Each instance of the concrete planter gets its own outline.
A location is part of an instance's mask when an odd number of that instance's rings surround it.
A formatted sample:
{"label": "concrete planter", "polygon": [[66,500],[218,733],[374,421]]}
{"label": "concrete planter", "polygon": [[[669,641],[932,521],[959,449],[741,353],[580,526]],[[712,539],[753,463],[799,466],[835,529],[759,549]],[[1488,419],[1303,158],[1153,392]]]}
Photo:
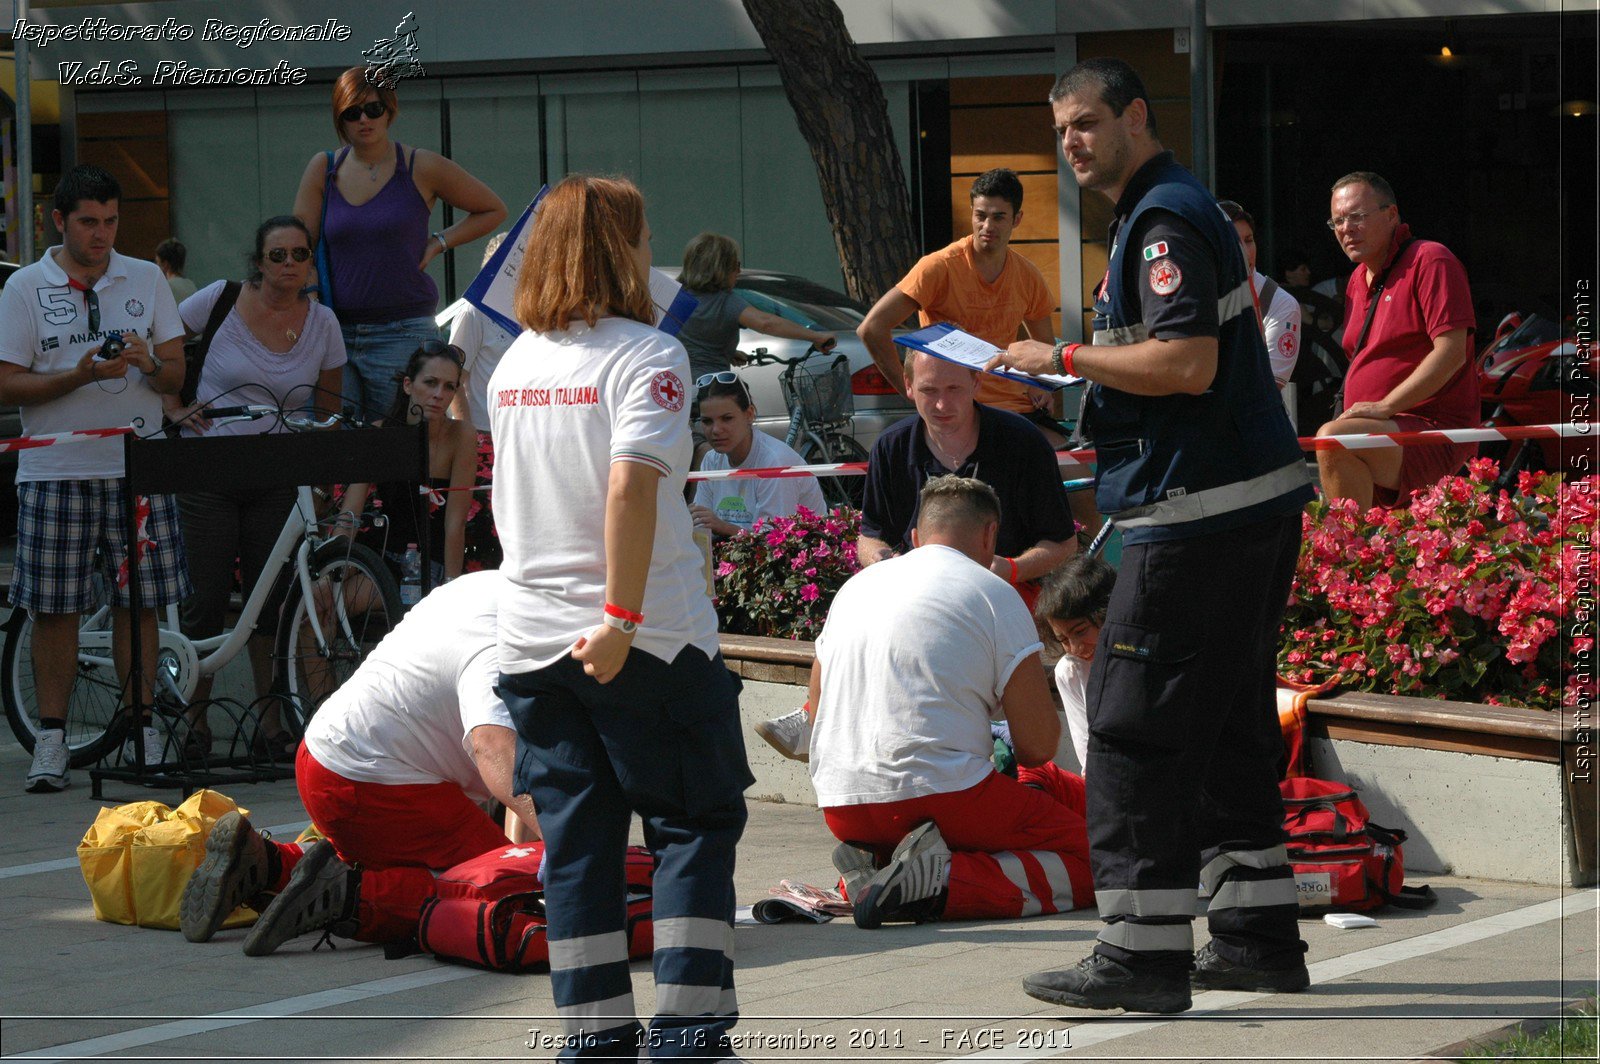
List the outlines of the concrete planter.
{"label": "concrete planter", "polygon": [[[1587,885],[1597,882],[1597,789],[1593,718],[1581,710],[1551,713],[1406,697],[1355,694],[1309,702],[1307,745],[1310,775],[1349,783],[1357,788],[1377,823],[1407,831],[1406,870],[1415,877],[1432,873],[1550,885]],[[755,785],[747,793],[753,798],[810,805],[816,802],[805,765],[782,758],[749,730],[757,721],[789,712],[804,702],[814,646],[807,642],[724,635],[721,648],[728,665],[743,677],[742,710]],[[1057,760],[1072,769],[1070,749]]]}

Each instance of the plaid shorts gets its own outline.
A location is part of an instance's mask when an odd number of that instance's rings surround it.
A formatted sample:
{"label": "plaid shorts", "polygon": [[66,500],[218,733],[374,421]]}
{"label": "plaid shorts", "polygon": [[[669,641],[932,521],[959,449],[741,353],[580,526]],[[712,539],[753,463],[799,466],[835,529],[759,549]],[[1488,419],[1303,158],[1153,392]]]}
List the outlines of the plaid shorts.
{"label": "plaid shorts", "polygon": [[[19,482],[18,536],[11,599],[13,607],[46,614],[79,614],[97,606],[94,577],[96,569],[116,591],[115,605],[128,606],[127,582],[123,573],[126,551],[123,478]],[[176,499],[170,495],[148,495],[149,513],[141,540],[148,539],[138,557],[141,606],[156,607],[178,602],[191,593]]]}

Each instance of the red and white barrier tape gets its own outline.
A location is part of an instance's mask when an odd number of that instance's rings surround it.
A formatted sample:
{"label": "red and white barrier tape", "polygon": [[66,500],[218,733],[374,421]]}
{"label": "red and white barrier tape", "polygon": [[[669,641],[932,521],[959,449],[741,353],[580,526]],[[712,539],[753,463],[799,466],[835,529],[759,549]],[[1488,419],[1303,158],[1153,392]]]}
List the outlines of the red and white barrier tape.
{"label": "red and white barrier tape", "polygon": [[[1352,450],[1452,443],[1466,443],[1526,439],[1547,439],[1593,437],[1600,433],[1600,427],[1592,423],[1567,423],[1567,424],[1497,428],[1430,430],[1382,434],[1357,434],[1323,437],[1303,437],[1298,440],[1301,448],[1308,451],[1342,449]],[[779,478],[812,475],[864,475],[867,463],[852,462],[762,469],[735,469],[691,472],[687,478],[692,481],[746,478]],[[1092,462],[1095,456],[1094,449],[1056,452],[1058,461]]]}
{"label": "red and white barrier tape", "polygon": [[129,434],[135,430],[131,427],[80,430],[0,440],[0,453],[39,448],[65,443],[82,442],[116,437]]}

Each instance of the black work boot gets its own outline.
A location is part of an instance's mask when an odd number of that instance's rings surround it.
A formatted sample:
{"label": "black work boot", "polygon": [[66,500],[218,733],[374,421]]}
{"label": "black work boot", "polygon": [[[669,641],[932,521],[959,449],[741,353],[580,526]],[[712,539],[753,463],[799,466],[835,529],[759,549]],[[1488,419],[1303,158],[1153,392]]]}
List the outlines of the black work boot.
{"label": "black work boot", "polygon": [[206,856],[186,885],[180,901],[179,919],[181,932],[191,942],[207,942],[235,910],[270,887],[276,870],[274,847],[251,824],[248,818],[236,811],[230,811],[217,820],[206,841]]}
{"label": "black work boot", "polygon": [[1235,964],[1225,959],[1216,952],[1212,943],[1207,942],[1196,954],[1194,968],[1190,976],[1192,987],[1203,990],[1233,990],[1272,993],[1294,993],[1306,989],[1310,983],[1308,968],[1302,961],[1293,966],[1284,968],[1266,968]]}
{"label": "black work boot", "polygon": [[1191,991],[1186,973],[1138,972],[1100,953],[1092,953],[1074,967],[1037,973],[1022,980],[1024,991],[1031,997],[1056,1004],[1092,1009],[1123,1009],[1131,1012],[1178,1013],[1191,1008]]}
{"label": "black work boot", "polygon": [[284,890],[275,896],[244,940],[243,951],[247,956],[266,956],[294,937],[319,929],[349,938],[357,930],[356,909],[359,894],[360,872],[337,858],[333,844],[325,839],[312,844],[295,867]]}

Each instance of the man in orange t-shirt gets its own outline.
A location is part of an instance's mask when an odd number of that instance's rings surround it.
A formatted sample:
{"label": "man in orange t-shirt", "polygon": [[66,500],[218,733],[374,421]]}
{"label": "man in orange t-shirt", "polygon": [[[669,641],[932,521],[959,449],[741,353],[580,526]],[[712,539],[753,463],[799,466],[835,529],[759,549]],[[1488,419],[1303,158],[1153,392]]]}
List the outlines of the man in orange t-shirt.
{"label": "man in orange t-shirt", "polygon": [[[922,326],[948,322],[1002,349],[1017,339],[1020,324],[1031,339],[1054,343],[1050,319],[1054,304],[1041,272],[1029,261],[1008,248],[1011,235],[1021,219],[1023,194],[1021,182],[1012,170],[997,167],[977,177],[970,191],[973,234],[921,258],[908,274],[876,303],[857,331],[883,374],[901,392],[905,383],[891,330],[915,311]],[[1029,417],[1048,404],[1050,393],[990,374],[979,375],[977,401]]]}

